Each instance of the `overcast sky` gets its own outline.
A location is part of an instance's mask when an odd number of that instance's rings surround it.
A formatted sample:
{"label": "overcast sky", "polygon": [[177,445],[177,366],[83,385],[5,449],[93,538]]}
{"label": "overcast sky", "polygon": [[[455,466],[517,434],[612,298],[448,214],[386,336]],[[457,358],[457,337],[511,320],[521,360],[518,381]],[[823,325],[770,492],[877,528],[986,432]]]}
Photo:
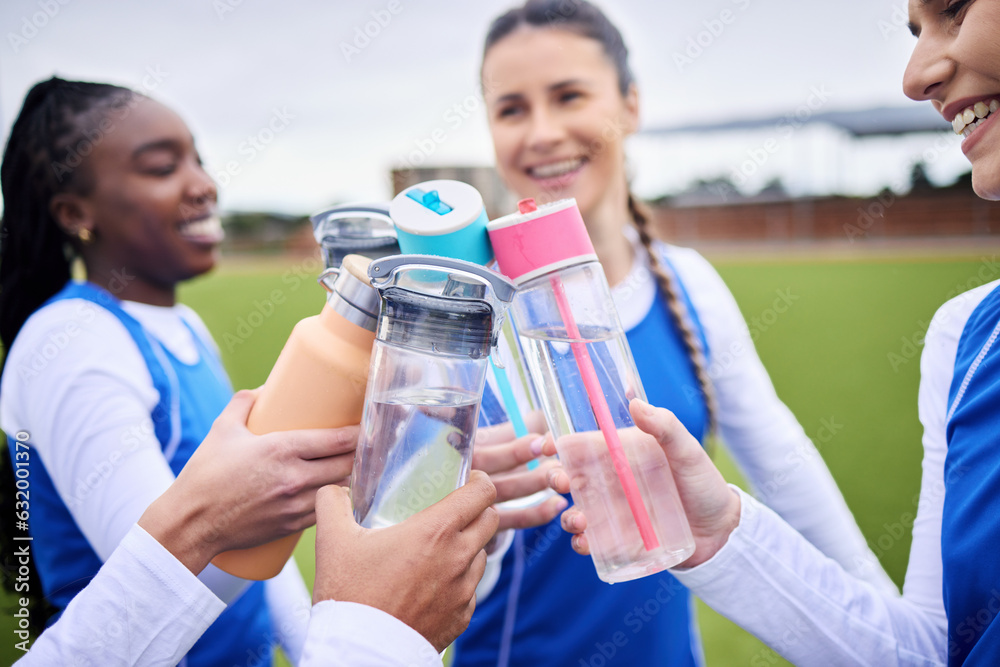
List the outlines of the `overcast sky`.
{"label": "overcast sky", "polygon": [[[218,178],[223,208],[309,213],[335,201],[389,198],[389,168],[402,163],[491,165],[492,155],[478,84],[481,43],[490,19],[513,3],[506,0],[353,0],[349,1],[175,0],[168,2],[77,0],[3,0],[0,4],[0,131],[5,137],[29,86],[51,75],[119,83],[145,92],[176,108],[191,126],[210,171]],[[643,127],[792,113],[810,104],[824,111],[912,104],[901,93],[901,76],[914,41],[905,28],[905,0],[703,0],[687,3],[617,0],[599,3],[623,31],[640,88]],[[750,189],[780,175],[798,192],[839,190],[865,194],[898,180],[935,137],[852,144],[830,130],[810,129],[786,140],[778,134],[778,149],[746,185]],[[646,197],[681,188],[693,178],[729,174],[777,132],[773,129],[748,134],[656,139],[640,134],[628,146],[636,190]],[[932,175],[945,180],[968,168],[954,144],[931,164]]]}

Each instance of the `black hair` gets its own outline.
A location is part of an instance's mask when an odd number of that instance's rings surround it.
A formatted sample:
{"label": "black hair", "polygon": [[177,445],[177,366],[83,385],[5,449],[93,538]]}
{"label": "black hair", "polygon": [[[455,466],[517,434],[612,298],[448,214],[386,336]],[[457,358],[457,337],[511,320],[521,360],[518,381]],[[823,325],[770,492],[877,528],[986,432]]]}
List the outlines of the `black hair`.
{"label": "black hair", "polygon": [[[125,107],[139,95],[128,89],[110,84],[70,81],[55,77],[38,83],[29,90],[9,135],[0,166],[0,186],[5,208],[0,225],[0,341],[6,354],[28,317],[61,289],[70,278],[73,256],[79,247],[57,223],[50,210],[51,198],[63,192],[86,194],[94,184],[85,159],[110,126],[108,116],[112,110]],[[24,535],[23,530],[15,532],[17,492],[9,448],[5,444],[0,459],[0,552],[3,561],[0,576],[4,587],[32,601],[30,619],[32,628],[39,632],[54,609],[44,601],[37,573],[32,565],[26,596],[23,585],[16,588],[17,581],[23,581],[23,571],[14,556],[16,534]]]}
{"label": "black hair", "polygon": [[[620,94],[626,96],[635,79],[628,63],[628,49],[619,30],[600,9],[585,0],[529,0],[522,5],[505,12],[492,22],[484,42],[483,59],[494,45],[523,26],[564,30],[597,41],[616,70]],[[695,332],[684,302],[680,297],[675,277],[664,266],[653,246],[654,240],[649,230],[652,213],[628,190],[628,210],[650,262],[651,269],[664,296],[665,302],[680,333],[706,404],[708,425],[705,435],[712,435],[716,429],[717,401],[702,344]]]}

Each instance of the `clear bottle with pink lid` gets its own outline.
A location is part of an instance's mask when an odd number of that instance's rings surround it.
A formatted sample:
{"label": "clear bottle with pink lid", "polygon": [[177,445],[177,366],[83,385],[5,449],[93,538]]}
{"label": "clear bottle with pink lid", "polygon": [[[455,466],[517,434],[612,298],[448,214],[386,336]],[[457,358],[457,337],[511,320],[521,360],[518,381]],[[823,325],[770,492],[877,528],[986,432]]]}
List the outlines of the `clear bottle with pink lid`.
{"label": "clear bottle with pink lid", "polygon": [[694,552],[694,542],[666,458],[655,439],[636,428],[628,410],[630,399],[646,397],[603,272],[574,199],[538,206],[531,200],[520,201],[518,213],[489,222],[488,231],[499,269],[519,287],[510,311],[519,333],[526,360],[562,464],[570,476],[572,498],[588,518],[587,536],[598,577],[610,583],[630,580],[658,572],[682,562]]}

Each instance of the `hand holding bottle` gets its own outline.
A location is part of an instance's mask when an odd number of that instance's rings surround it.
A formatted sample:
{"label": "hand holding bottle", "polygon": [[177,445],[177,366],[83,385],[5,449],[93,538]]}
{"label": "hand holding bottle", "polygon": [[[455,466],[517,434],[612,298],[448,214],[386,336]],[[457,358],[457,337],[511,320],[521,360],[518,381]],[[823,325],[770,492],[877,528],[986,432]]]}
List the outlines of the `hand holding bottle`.
{"label": "hand holding bottle", "polygon": [[[630,412],[638,428],[656,439],[666,454],[675,483],[695,541],[695,550],[692,556],[682,563],[680,567],[693,567],[710,559],[727,541],[729,536],[739,523],[740,511],[740,497],[733,492],[700,444],[669,410],[654,407],[636,398],[629,405]],[[573,534],[572,547],[583,556],[589,554],[590,550],[586,535],[587,519],[581,511],[574,507],[563,513],[561,521],[563,529]],[[557,468],[550,472],[549,481],[551,487],[558,492],[565,493],[569,491],[570,479],[564,468]],[[555,454],[555,446],[550,437],[543,445],[543,454]]]}
{"label": "hand holding bottle", "polygon": [[[488,473],[496,488],[498,503],[526,497],[547,488],[549,472],[559,466],[554,458],[545,459],[531,470],[527,464],[539,458],[545,437],[539,434],[546,430],[543,414],[539,410],[525,416],[525,420],[532,432],[524,436],[515,437],[513,425],[509,422],[478,428],[471,467]],[[500,530],[528,528],[546,524],[569,504],[562,496],[553,496],[538,505],[513,509],[498,506]]]}
{"label": "hand holding bottle", "polygon": [[475,607],[475,589],[484,571],[486,560],[484,547],[497,531],[498,514],[491,506],[496,497],[495,489],[485,474],[473,470],[467,483],[438,502],[395,525],[377,529],[366,529],[355,523],[348,491],[332,486],[321,489],[317,495],[316,577],[313,594],[313,604],[329,599],[366,604],[391,614],[424,636],[438,651],[442,651],[467,627]]}
{"label": "hand holding bottle", "polygon": [[317,488],[341,481],[350,474],[359,427],[278,432],[257,436],[247,429],[246,422],[258,392],[244,390],[236,394],[214,423],[209,433],[170,487],[144,513],[138,523],[170,551],[193,572],[200,572],[213,557],[227,550],[252,547],[309,527],[315,522],[315,497]]}

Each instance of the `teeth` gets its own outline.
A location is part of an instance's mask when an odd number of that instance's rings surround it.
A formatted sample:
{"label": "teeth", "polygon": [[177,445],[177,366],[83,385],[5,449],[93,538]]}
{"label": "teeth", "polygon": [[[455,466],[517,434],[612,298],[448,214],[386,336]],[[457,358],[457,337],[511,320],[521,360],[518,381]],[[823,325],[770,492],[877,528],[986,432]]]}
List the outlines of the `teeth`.
{"label": "teeth", "polygon": [[962,134],[963,137],[967,137],[972,134],[975,129],[984,122],[985,119],[978,119],[973,123],[966,126],[963,131]]}
{"label": "teeth", "polygon": [[570,172],[578,168],[583,164],[583,158],[576,158],[534,167],[530,171],[535,177],[542,178],[549,178],[562,175]]}
{"label": "teeth", "polygon": [[954,118],[952,122],[953,131],[957,134],[967,137],[986,118],[992,113],[1000,109],[1000,101],[993,99],[988,102],[980,101],[958,113]]}
{"label": "teeth", "polygon": [[186,223],[180,227],[180,234],[184,237],[188,238],[205,239],[216,241],[221,241],[224,236],[224,232],[222,227],[220,218],[215,215],[205,219]]}

